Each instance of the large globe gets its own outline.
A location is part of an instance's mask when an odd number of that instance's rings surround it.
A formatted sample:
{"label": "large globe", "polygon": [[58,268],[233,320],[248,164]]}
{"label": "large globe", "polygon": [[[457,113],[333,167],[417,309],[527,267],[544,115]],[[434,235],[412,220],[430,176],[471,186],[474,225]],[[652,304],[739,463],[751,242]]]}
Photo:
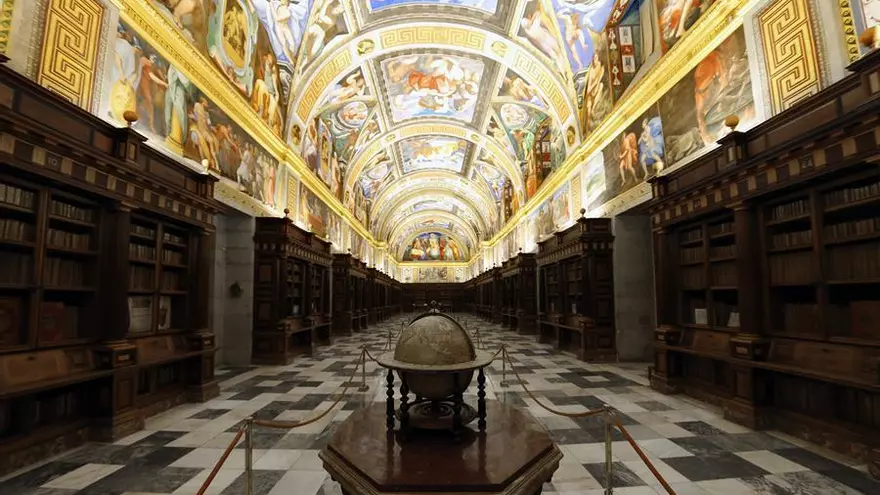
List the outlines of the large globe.
{"label": "large globe", "polygon": [[473,376],[472,370],[449,373],[439,373],[431,368],[469,363],[476,359],[476,351],[468,334],[452,317],[438,313],[427,313],[416,318],[401,331],[394,353],[394,360],[416,366],[422,371],[399,371],[400,378],[405,381],[410,391],[418,396],[433,400],[442,400],[452,395],[457,391],[461,394],[469,385]]}

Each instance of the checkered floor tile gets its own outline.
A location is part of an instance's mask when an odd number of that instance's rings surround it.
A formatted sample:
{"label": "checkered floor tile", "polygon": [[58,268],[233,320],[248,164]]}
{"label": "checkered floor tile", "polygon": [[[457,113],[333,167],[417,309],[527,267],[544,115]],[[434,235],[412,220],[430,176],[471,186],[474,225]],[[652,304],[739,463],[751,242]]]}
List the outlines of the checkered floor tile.
{"label": "checkered floor tile", "polygon": [[[596,364],[586,363],[471,316],[458,315],[470,332],[479,331],[482,343],[489,351],[507,343],[518,374],[541,403],[569,413],[610,405],[662,475],[679,495],[706,494],[880,494],[880,484],[868,478],[865,467],[822,449],[776,432],[756,432],[724,420],[719,410],[684,396],[664,396],[647,387],[646,364]],[[0,495],[71,495],[195,494],[245,418],[303,420],[327,409],[350,377],[362,345],[367,345],[375,355],[384,347],[389,331],[397,332],[404,318],[398,318],[351,338],[339,339],[335,344],[288,366],[225,368],[217,371],[221,382],[221,396],[204,404],[188,404],[149,419],[145,430],[111,444],[92,444],[0,480]],[[335,410],[315,423],[290,431],[258,430],[254,435],[255,495],[341,495],[340,487],[329,479],[317,455],[336,427],[350,412],[384,396],[379,368],[370,361],[364,377],[358,372],[352,381],[353,390]],[[543,493],[553,495],[585,495],[605,493],[603,430],[601,418],[572,419],[547,412],[526,394],[509,368],[502,380],[502,364],[496,361],[489,372],[488,398],[526,408],[542,423],[564,452],[564,460]],[[613,439],[614,472],[612,482],[616,494],[659,494],[666,493],[622,436],[616,432]],[[244,494],[244,450],[240,443],[216,476],[207,494]],[[369,388],[365,393],[356,389],[364,378]],[[474,401],[474,389],[468,399]]]}

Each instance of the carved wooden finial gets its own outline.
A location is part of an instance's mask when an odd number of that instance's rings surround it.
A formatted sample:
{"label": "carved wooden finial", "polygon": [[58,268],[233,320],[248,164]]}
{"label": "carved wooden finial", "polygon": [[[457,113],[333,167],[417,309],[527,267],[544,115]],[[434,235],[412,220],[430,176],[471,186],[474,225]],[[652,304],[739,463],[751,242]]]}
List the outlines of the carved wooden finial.
{"label": "carved wooden finial", "polygon": [[740,121],[738,116],[736,115],[729,115],[729,116],[725,118],[725,124],[732,132],[737,127]]}
{"label": "carved wooden finial", "polygon": [[518,250],[521,254],[523,250],[522,247],[519,247]]}
{"label": "carved wooden finial", "polygon": [[585,216],[585,214],[587,210],[585,208],[581,208],[580,211],[581,216]]}
{"label": "carved wooden finial", "polygon": [[288,217],[290,213],[290,209],[289,208],[285,208],[283,211],[285,219],[286,218]]}
{"label": "carved wooden finial", "polygon": [[139,116],[136,111],[130,110],[126,110],[123,114],[123,119],[127,122],[127,126],[130,127],[139,120]]}

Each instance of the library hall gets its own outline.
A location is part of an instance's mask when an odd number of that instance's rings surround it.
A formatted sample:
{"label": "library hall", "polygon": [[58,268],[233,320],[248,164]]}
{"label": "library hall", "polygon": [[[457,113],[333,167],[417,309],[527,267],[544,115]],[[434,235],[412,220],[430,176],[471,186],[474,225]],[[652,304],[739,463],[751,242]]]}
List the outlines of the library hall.
{"label": "library hall", "polygon": [[880,0],[0,0],[0,495],[880,495]]}

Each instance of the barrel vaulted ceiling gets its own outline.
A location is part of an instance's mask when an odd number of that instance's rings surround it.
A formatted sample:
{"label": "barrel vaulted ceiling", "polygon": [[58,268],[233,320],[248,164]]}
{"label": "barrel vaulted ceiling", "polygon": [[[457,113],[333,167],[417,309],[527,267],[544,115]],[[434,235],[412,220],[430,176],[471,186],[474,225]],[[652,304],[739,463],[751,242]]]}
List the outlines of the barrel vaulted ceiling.
{"label": "barrel vaulted ceiling", "polygon": [[[518,205],[525,204],[554,167],[534,163],[535,147],[557,163],[579,144],[583,134],[577,104],[594,51],[592,37],[624,14],[631,0],[187,0],[151,0],[172,15],[182,30],[192,29],[198,9],[257,19],[271,46],[278,66],[280,93],[288,99],[265,111],[283,117],[283,126],[269,117],[269,122],[339,200],[378,240],[389,243],[389,253],[399,256],[415,236],[438,232],[454,240],[463,260],[476,253],[479,243],[495,235]],[[234,40],[225,24],[207,32],[220,31],[225,40]],[[255,20],[232,25],[257,26]]]}

